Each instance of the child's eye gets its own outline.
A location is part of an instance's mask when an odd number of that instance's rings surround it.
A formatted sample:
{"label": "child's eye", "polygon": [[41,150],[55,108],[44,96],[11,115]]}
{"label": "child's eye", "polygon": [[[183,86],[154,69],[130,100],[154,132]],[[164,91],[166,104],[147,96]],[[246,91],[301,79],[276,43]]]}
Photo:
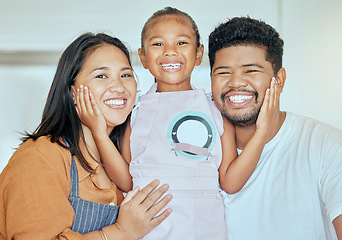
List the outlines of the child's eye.
{"label": "child's eye", "polygon": [[179,42],[178,41],[177,45],[184,45],[188,43],[184,41],[183,41]]}
{"label": "child's eye", "polygon": [[153,43],[152,46],[163,46],[163,44],[161,43]]}

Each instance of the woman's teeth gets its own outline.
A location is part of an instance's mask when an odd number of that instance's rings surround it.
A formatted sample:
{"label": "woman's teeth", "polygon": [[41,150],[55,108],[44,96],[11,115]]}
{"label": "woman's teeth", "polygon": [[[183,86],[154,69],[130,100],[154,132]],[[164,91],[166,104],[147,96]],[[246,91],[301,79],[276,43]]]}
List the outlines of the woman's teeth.
{"label": "woman's teeth", "polygon": [[114,100],[106,100],[104,103],[108,105],[123,105],[125,102],[125,100],[121,99],[118,99]]}

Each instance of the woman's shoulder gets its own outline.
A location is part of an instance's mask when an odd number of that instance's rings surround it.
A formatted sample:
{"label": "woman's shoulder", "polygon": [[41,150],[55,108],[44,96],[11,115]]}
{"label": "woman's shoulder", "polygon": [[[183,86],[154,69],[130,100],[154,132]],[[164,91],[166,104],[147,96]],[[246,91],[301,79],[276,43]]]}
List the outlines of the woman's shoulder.
{"label": "woman's shoulder", "polygon": [[52,143],[50,137],[42,136],[35,140],[29,139],[22,144],[13,154],[4,170],[9,170],[17,172],[26,171],[29,169],[37,171],[42,170],[48,168],[52,170],[61,171],[65,172],[66,169],[70,168],[71,158],[70,152],[66,149],[61,146],[57,143]]}

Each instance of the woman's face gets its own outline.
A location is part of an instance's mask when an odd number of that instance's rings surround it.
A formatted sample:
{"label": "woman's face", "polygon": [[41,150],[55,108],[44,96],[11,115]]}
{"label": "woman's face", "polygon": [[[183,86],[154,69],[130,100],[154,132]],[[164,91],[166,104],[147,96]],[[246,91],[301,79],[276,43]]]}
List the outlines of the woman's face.
{"label": "woman's face", "polygon": [[72,90],[75,95],[77,90],[81,85],[89,87],[89,92],[92,93],[96,101],[106,120],[109,132],[116,126],[124,122],[134,106],[137,88],[137,84],[134,77],[132,69],[125,54],[117,47],[109,44],[103,44],[97,48],[86,57],[83,67],[77,76]]}

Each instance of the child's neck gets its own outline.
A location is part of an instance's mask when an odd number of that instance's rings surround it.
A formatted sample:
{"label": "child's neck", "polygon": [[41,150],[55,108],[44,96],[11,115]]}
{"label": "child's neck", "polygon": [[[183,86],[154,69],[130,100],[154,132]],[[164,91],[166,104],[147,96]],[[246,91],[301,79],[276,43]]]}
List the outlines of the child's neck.
{"label": "child's neck", "polygon": [[192,86],[191,86],[190,82],[186,82],[174,84],[169,84],[162,82],[157,82],[157,92],[168,92],[185,91],[192,90]]}

